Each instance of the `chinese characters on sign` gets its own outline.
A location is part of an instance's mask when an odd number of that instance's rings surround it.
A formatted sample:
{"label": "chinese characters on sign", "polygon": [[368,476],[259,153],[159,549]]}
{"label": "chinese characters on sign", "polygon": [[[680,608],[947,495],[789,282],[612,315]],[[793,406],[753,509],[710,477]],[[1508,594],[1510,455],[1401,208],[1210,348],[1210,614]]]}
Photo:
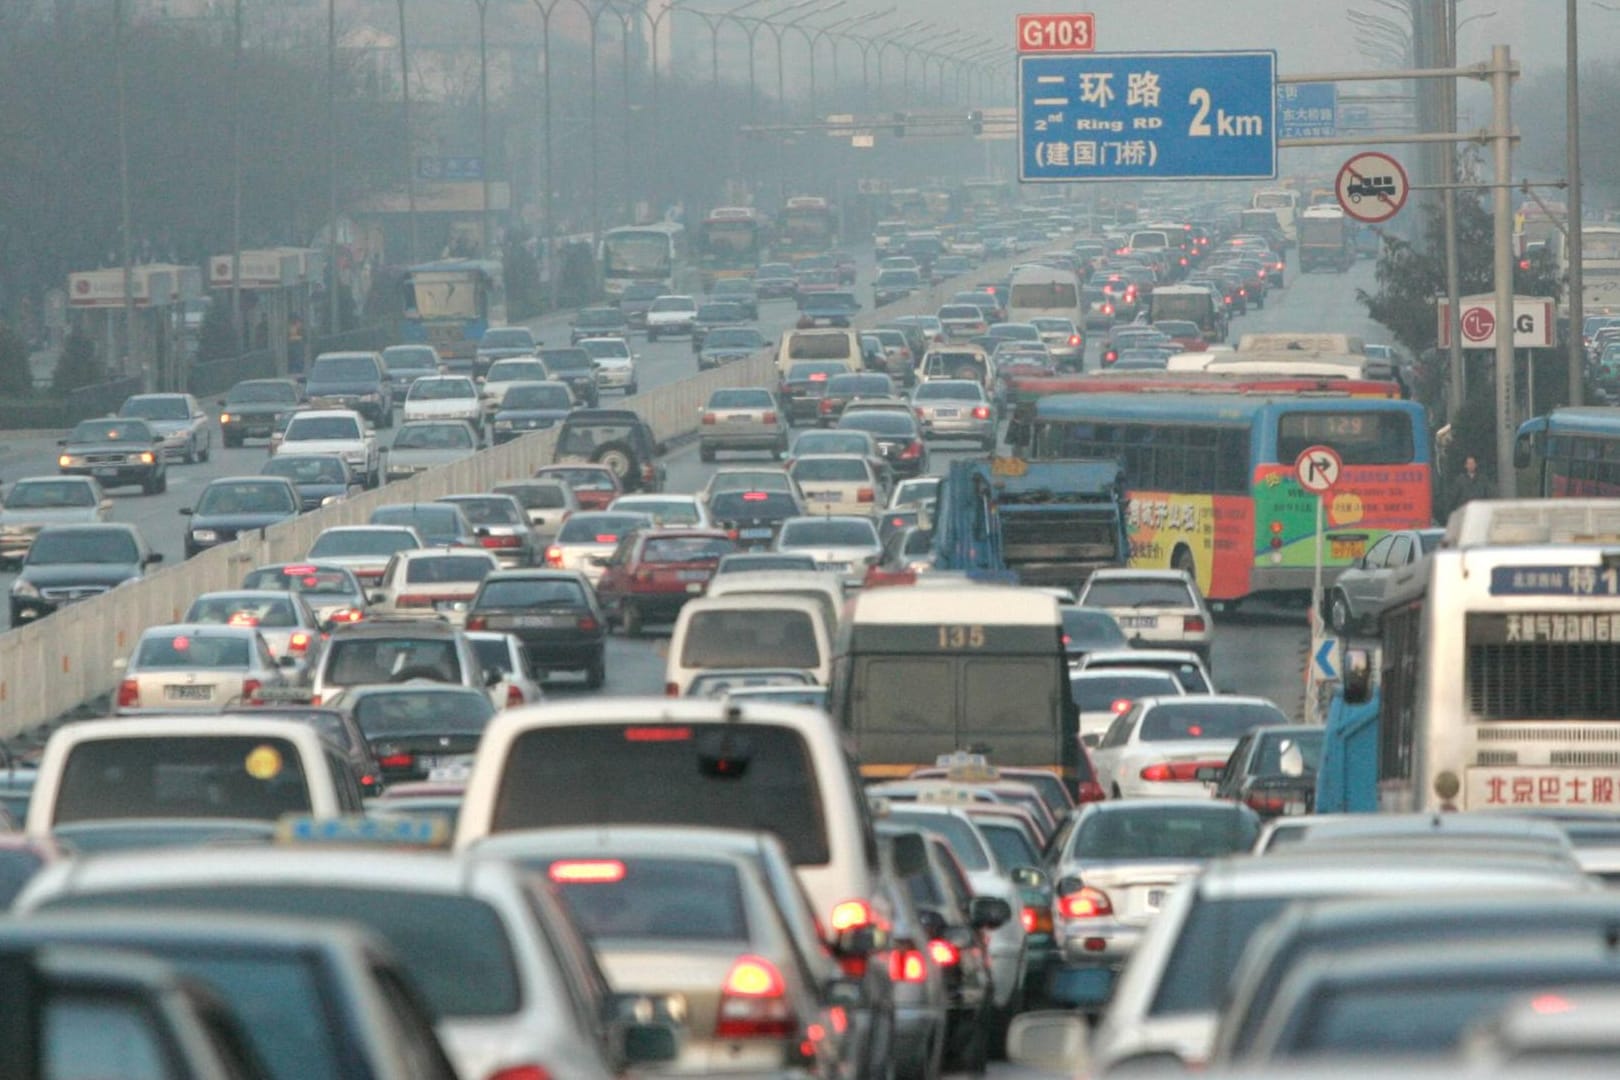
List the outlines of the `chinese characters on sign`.
{"label": "chinese characters on sign", "polygon": [[1279,137],[1285,139],[1308,138],[1331,138],[1337,135],[1337,86],[1332,83],[1297,83],[1278,86],[1277,90]]}
{"label": "chinese characters on sign", "polygon": [[1198,508],[1190,502],[1172,502],[1166,499],[1133,499],[1129,501],[1127,511],[1127,529],[1148,528],[1190,531],[1198,525]]}
{"label": "chinese characters on sign", "polygon": [[1237,53],[1108,54],[1020,57],[1020,129],[1023,141],[1020,179],[1056,182],[1138,179],[1255,179],[1275,176],[1276,140],[1275,54],[1270,52]]}
{"label": "chinese characters on sign", "polygon": [[1610,775],[1570,773],[1564,770],[1482,770],[1478,776],[1470,775],[1470,806],[1592,806],[1612,809],[1617,807],[1617,779],[1620,773]]}
{"label": "chinese characters on sign", "polygon": [[1490,595],[1620,596],[1620,569],[1594,566],[1499,566],[1491,569]]}

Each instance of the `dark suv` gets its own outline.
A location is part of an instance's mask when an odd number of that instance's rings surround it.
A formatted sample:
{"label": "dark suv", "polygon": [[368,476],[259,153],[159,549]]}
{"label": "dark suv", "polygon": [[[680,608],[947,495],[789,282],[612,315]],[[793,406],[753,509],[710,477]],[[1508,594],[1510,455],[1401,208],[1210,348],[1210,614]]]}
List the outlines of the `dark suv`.
{"label": "dark suv", "polygon": [[663,489],[666,468],[658,459],[659,443],[648,424],[635,412],[625,409],[577,409],[565,419],[558,432],[554,463],[565,464],[585,462],[601,464],[614,473],[625,492],[657,492]]}

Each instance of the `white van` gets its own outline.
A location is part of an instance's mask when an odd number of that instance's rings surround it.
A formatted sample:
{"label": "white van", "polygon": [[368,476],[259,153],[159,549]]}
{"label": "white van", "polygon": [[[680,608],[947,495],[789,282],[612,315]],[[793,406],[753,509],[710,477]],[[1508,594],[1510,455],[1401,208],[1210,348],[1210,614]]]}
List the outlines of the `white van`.
{"label": "white van", "polygon": [[1084,317],[1081,307],[1081,289],[1078,277],[1074,272],[1058,267],[1027,265],[1013,269],[1010,282],[1007,321],[1015,323],[1027,323],[1038,317],[1056,317],[1068,319],[1076,325],[1081,325]]}
{"label": "white van", "polygon": [[794,669],[806,671],[820,686],[829,683],[832,658],[832,635],[823,613],[823,599],[816,597],[792,597],[764,593],[695,599],[683,606],[672,631],[666,663],[665,691],[671,697],[684,696],[695,676],[705,671],[723,669]]}
{"label": "white van", "polygon": [[801,362],[812,362],[844,363],[849,371],[856,372],[863,370],[864,366],[858,331],[844,328],[817,328],[787,331],[783,336],[779,348],[776,364],[780,377],[785,380],[792,365]]}
{"label": "white van", "polygon": [[192,718],[148,717],[86,721],[63,726],[51,735],[42,755],[26,821],[27,834],[40,838],[97,823],[202,821],[275,822],[287,814],[324,819],[366,812],[358,782],[344,756],[309,725],[296,721],[212,716]]}
{"label": "white van", "polygon": [[706,597],[768,594],[772,596],[813,599],[822,605],[823,618],[831,637],[835,639],[844,604],[845,595],[840,575],[821,571],[746,571],[719,575],[711,579],[705,592]]}

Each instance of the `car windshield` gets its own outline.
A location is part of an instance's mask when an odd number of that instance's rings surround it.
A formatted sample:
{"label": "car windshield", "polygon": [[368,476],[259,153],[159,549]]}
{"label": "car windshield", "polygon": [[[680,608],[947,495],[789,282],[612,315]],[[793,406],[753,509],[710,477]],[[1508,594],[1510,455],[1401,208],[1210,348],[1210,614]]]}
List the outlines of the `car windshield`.
{"label": "car windshield", "polygon": [[604,467],[592,468],[572,468],[564,467],[544,469],[545,475],[559,477],[569,486],[576,491],[614,491],[617,486],[612,473]]}
{"label": "car windshield", "polygon": [[131,533],[122,528],[94,529],[47,528],[40,532],[29,551],[26,562],[32,566],[76,564],[105,564],[134,565],[140,560],[139,546]]}
{"label": "car windshield", "polygon": [[436,555],[410,558],[406,568],[405,581],[412,584],[443,584],[480,582],[494,569],[489,558],[477,555]]}
{"label": "car windshield", "polygon": [[140,669],[163,668],[190,669],[236,669],[250,666],[253,651],[248,637],[237,634],[216,634],[204,635],[164,632],[143,637],[137,648],[132,667]]}
{"label": "car windshield", "polygon": [[147,818],[232,818],[273,821],[285,814],[310,813],[310,798],[298,748],[282,738],[256,735],[208,735],[112,738],[83,741],[68,752],[52,817],[57,825],[96,820]]}
{"label": "car windshield", "polygon": [[257,596],[238,594],[204,594],[193,602],[185,617],[187,623],[211,624],[241,626],[254,626],[266,629],[284,629],[300,625],[295,602],[285,592],[271,595]]}
{"label": "car windshield", "polygon": [[1288,906],[1291,898],[1283,896],[1225,897],[1217,899],[1197,893],[1183,923],[1148,1011],[1151,1016],[1215,1012],[1220,1008],[1229,980],[1254,933]]}
{"label": "car windshield", "polygon": [[626,324],[625,316],[618,308],[608,307],[581,310],[576,318],[575,323],[580,326],[604,327],[620,327]]}
{"label": "car windshield", "polygon": [[1022,827],[1014,824],[979,818],[976,822],[998,865],[1006,872],[1022,867],[1039,867],[1041,863],[1040,856]]}
{"label": "car windshield", "polygon": [[495,489],[496,493],[509,495],[515,498],[526,509],[559,509],[568,506],[568,493],[565,485],[558,483],[543,483],[497,485]]}
{"label": "car windshield", "polygon": [[96,494],[90,483],[76,479],[18,481],[6,494],[3,503],[6,510],[90,508],[98,506]]}
{"label": "car windshield", "polygon": [[792,476],[801,483],[810,482],[851,482],[870,483],[871,477],[867,466],[861,458],[836,458],[807,458],[798,460],[792,467]]}
{"label": "car windshield", "polygon": [[491,365],[486,376],[486,383],[503,382],[537,381],[546,379],[549,375],[543,364],[537,361],[499,361]]}
{"label": "car windshield", "polygon": [[294,565],[293,566],[260,568],[249,573],[243,580],[243,588],[250,590],[286,590],[312,596],[328,595],[337,596],[357,596],[356,584],[346,571]]}
{"label": "car windshield", "polygon": [[203,491],[194,510],[198,516],[226,516],[236,514],[292,514],[298,511],[298,501],[283,482],[261,483],[222,481],[212,483]]}
{"label": "car windshield", "polygon": [[1065,644],[1072,650],[1081,649],[1092,651],[1115,647],[1126,648],[1129,642],[1115,617],[1106,611],[1064,605],[1060,610],[1065,638]]}
{"label": "car windshield", "polygon": [[94,420],[81,422],[74,427],[67,439],[69,444],[105,442],[110,443],[150,444],[154,436],[153,430],[141,421],[123,422],[115,420]]}
{"label": "car windshield", "polygon": [[[843,332],[824,332],[820,333],[794,333],[789,337],[788,354],[791,360],[829,360],[849,357],[851,353],[849,335]],[[832,370],[848,370],[841,367]]]}
{"label": "car windshield", "polygon": [[653,312],[689,312],[695,310],[695,301],[689,297],[679,297],[667,296],[656,299],[649,309]]}
{"label": "car windshield", "polygon": [[369,356],[331,356],[317,359],[308,381],[314,383],[363,382],[375,380],[377,375],[375,361]]}
{"label": "car windshield", "polygon": [[705,348],[711,349],[724,348],[746,348],[751,349],[763,347],[764,339],[758,331],[746,328],[720,328],[712,330],[704,342]]}
{"label": "car windshield", "polygon": [[588,607],[588,598],[580,582],[563,578],[538,578],[512,577],[486,580],[473,605],[478,608]]}
{"label": "car windshield", "polygon": [[540,356],[548,370],[555,373],[572,372],[589,372],[592,367],[592,356],[582,348],[542,349]]}
{"label": "car windshield", "polygon": [[354,704],[353,714],[363,733],[370,740],[412,734],[480,734],[495,713],[487,695],[477,690],[412,688],[362,694]]}
{"label": "car windshield", "polygon": [[296,388],[289,384],[280,382],[249,382],[238,384],[230,389],[226,397],[226,405],[234,405],[260,403],[291,404],[297,401]]}
{"label": "car windshield", "polygon": [[481,346],[487,349],[510,348],[523,348],[532,346],[533,340],[531,332],[525,328],[497,328],[487,330],[482,337]]}
{"label": "car windshield", "polygon": [[627,342],[620,338],[590,338],[582,341],[580,347],[586,351],[594,360],[613,359],[630,359],[631,355]]}
{"label": "car windshield", "polygon": [[1241,808],[1226,806],[1161,806],[1127,807],[1088,815],[1074,834],[1070,844],[1070,855],[1082,860],[1207,859],[1251,850],[1257,835],[1257,818]]}
{"label": "car windshield", "polygon": [[641,550],[640,559],[643,564],[680,563],[714,561],[735,550],[735,544],[725,537],[684,536],[662,536],[654,535],[647,539]]}
{"label": "car windshield", "polygon": [[472,381],[464,378],[442,378],[435,377],[420,379],[413,384],[408,396],[409,401],[468,399],[477,397],[476,388]]}
{"label": "car windshield", "polygon": [[592,514],[577,514],[569,518],[557,535],[557,543],[616,544],[621,537],[639,528],[645,528],[652,524],[651,519],[641,514],[596,513]]}
{"label": "car windshield", "polygon": [[1083,597],[1084,604],[1091,607],[1112,608],[1148,608],[1161,607],[1182,608],[1197,607],[1196,602],[1188,586],[1182,581],[1159,579],[1111,579],[1093,578]]}
{"label": "car windshield", "polygon": [[871,409],[845,413],[839,420],[839,426],[845,429],[866,431],[882,436],[914,437],[917,432],[916,421],[909,412],[903,412],[896,409]]}
{"label": "car windshield", "polygon": [[332,440],[357,441],[363,437],[360,422],[354,417],[341,415],[293,417],[284,434],[283,442]]}
{"label": "car windshield", "polygon": [[190,412],[187,401],[179,396],[132,398],[125,402],[119,412],[120,417],[132,417],[153,420],[185,420],[189,418]]}
{"label": "car windshield", "polygon": [[462,674],[458,651],[453,641],[442,636],[414,637],[402,634],[398,636],[370,635],[348,639],[336,638],[329,643],[323,678],[326,683],[336,686],[352,686],[405,681],[416,678],[453,683],[459,682]]}
{"label": "car windshield", "polygon": [[707,407],[711,410],[728,408],[745,409],[774,409],[775,399],[768,390],[748,388],[715,390],[710,396]]}
{"label": "car windshield", "polygon": [[780,542],[782,547],[856,546],[877,548],[879,544],[875,530],[870,521],[863,519],[828,519],[792,521],[784,526]]}
{"label": "car windshield", "polygon": [[384,349],[383,354],[384,363],[389,372],[420,371],[436,371],[438,366],[438,356],[433,348],[426,346],[395,346]]}
{"label": "car windshield", "polygon": [[573,407],[572,395],[567,387],[559,383],[540,382],[519,383],[508,390],[502,402],[502,407],[507,410],[528,410],[567,411]]}
{"label": "car windshield", "polygon": [[344,460],[340,457],[283,455],[270,459],[260,472],[266,475],[283,477],[298,485],[314,485],[318,484],[343,485],[348,482],[348,472]]}
{"label": "car windshield", "polygon": [[741,519],[780,519],[799,513],[800,509],[792,496],[784,492],[735,491],[718,494],[711,501],[711,511],[717,521],[731,521]]}
{"label": "car windshield", "polygon": [[1043,317],[1030,320],[1041,334],[1056,334],[1073,335],[1076,331],[1073,322],[1067,319]]}
{"label": "car windshield", "polygon": [[511,499],[500,497],[476,497],[472,498],[457,498],[452,502],[473,525],[519,525],[525,522],[519,508]]}
{"label": "car windshield", "polygon": [[597,447],[612,443],[628,440],[635,429],[629,421],[598,420],[578,423],[567,422],[557,443],[558,453],[586,455],[593,453]]}
{"label": "car windshield", "polygon": [[1139,739],[1144,742],[1163,741],[1234,740],[1257,726],[1285,724],[1288,720],[1276,707],[1266,704],[1223,701],[1206,699],[1195,702],[1163,704],[1152,709],[1142,718]]}
{"label": "car windshield", "polygon": [[616,500],[612,508],[616,510],[646,514],[662,525],[694,525],[699,523],[701,515],[698,505],[693,500],[681,498],[672,499],[629,497]]}
{"label": "car windshield", "polygon": [[450,423],[414,423],[402,425],[395,437],[393,444],[395,450],[417,449],[446,450],[477,449],[474,434],[463,422]]}
{"label": "car windshield", "polygon": [[[615,860],[608,865],[595,858],[587,860],[561,859],[551,862],[549,876],[559,883],[564,902],[586,935],[594,941],[618,939],[717,942],[736,942],[741,949],[751,939],[737,866],[693,859],[636,858]],[[599,872],[604,865],[612,866],[613,873]],[[570,873],[575,866],[583,872]]]}
{"label": "car windshield", "polygon": [[310,558],[354,556],[389,556],[399,551],[416,549],[421,545],[411,533],[403,529],[377,529],[356,528],[322,532],[308,552]]}
{"label": "car windshield", "polygon": [[972,401],[976,402],[984,400],[983,390],[979,384],[964,380],[932,380],[924,382],[917,387],[914,398],[919,401],[940,400]]}
{"label": "car windshield", "polygon": [[1071,694],[1081,712],[1106,712],[1114,710],[1117,702],[1126,702],[1145,697],[1181,694],[1180,685],[1171,674],[1142,674],[1081,675],[1071,678]]}

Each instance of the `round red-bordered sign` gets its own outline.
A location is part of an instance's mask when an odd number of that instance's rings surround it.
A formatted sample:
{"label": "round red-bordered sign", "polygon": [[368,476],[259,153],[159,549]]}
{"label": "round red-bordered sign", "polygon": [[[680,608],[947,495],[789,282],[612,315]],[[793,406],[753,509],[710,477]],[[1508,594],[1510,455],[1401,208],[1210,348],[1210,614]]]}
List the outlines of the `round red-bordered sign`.
{"label": "round red-bordered sign", "polygon": [[1495,314],[1487,307],[1472,307],[1465,310],[1460,321],[1463,336],[1466,341],[1476,343],[1488,341],[1493,337],[1495,329]]}
{"label": "round red-bordered sign", "polygon": [[1335,182],[1335,189],[1339,204],[1349,216],[1366,223],[1376,224],[1389,220],[1404,207],[1410,192],[1410,184],[1404,168],[1394,158],[1379,152],[1364,152],[1351,157],[1340,169]]}

